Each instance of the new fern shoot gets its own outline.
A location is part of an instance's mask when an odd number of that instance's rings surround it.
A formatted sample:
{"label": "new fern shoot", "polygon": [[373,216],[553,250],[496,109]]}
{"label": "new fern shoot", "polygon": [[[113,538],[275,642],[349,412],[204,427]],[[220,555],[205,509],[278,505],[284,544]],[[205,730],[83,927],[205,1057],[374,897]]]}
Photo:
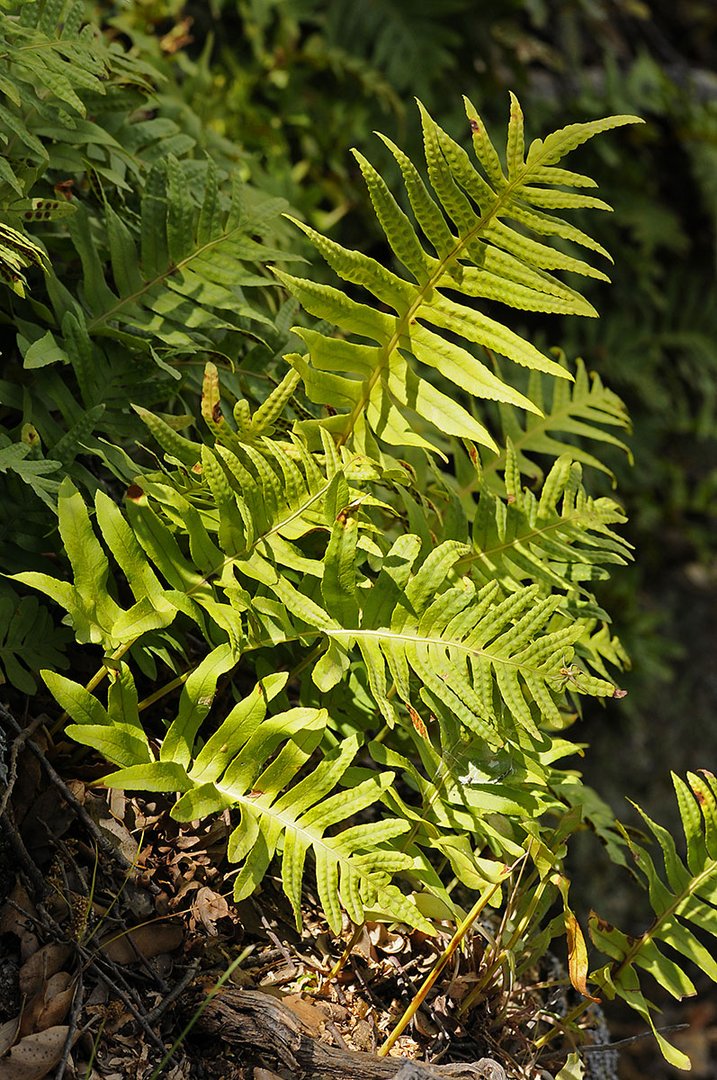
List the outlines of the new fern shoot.
{"label": "new fern shoot", "polygon": [[[352,251],[295,220],[337,277],[333,285],[285,272],[293,255],[275,205],[177,138],[170,154],[155,145],[151,118],[125,122],[130,155],[97,156],[92,191],[50,209],[64,251],[76,251],[82,285],[66,286],[55,273],[50,241],[25,232],[21,211],[38,183],[53,186],[59,167],[85,176],[85,159],[61,159],[7,106],[24,148],[0,173],[14,206],[0,234],[4,276],[28,316],[27,284],[43,275],[48,296],[34,307],[35,329],[22,342],[26,372],[48,365],[69,424],[66,432],[37,404],[38,439],[53,452],[32,475],[30,449],[12,457],[56,521],[70,574],[8,558],[10,577],[63,608],[78,644],[97,657],[97,673],[85,686],[54,669],[41,674],[68,722],[64,732],[109,762],[105,785],[171,795],[175,819],[188,822],[228,809],[235,819],[228,849],[237,901],[256,893],[274,867],[299,925],[307,877],[334,934],[370,916],[434,932],[439,920],[459,924],[481,896],[501,913],[507,950],[478,972],[473,1003],[538,962],[555,938],[565,937],[571,981],[587,1006],[590,995],[620,996],[653,1025],[647,974],[677,997],[693,992],[685,959],[717,976],[702,936],[717,937],[717,785],[710,774],[674,780],[685,835],[682,854],[666,830],[645,817],[665,870],[583,782],[572,761],[583,749],[566,736],[587,697],[617,709],[624,652],[595,591],[602,578],[631,559],[619,503],[590,493],[604,444],[619,447],[628,422],[622,402],[578,361],[540,351],[523,333],[524,311],[595,317],[577,285],[581,277],[606,279],[607,252],[562,212],[608,211],[589,177],[565,167],[562,160],[589,138],[638,121],[629,115],[573,125],[527,144],[521,107],[512,95],[506,145],[500,153],[468,100],[464,140],[454,140],[419,106],[426,161],[417,163],[386,139],[403,181],[395,192],[361,152],[355,155],[386,240],[385,260]],[[28,16],[5,30],[21,85],[34,84],[33,52],[43,37],[56,42],[53,93],[40,98],[40,110],[84,117],[82,94],[151,94],[152,75],[113,46],[90,61],[81,25]],[[591,918],[592,958],[570,904],[565,847],[578,829],[592,829],[614,860],[645,880],[655,920],[638,938]],[[257,348],[274,384],[264,397],[244,395],[231,369],[240,370]],[[184,413],[156,408],[151,381],[159,376],[181,393]],[[204,368],[200,407],[187,414],[194,387],[182,370],[199,356]],[[686,1056],[659,1035],[667,1059],[686,1068]],[[517,885],[504,877],[517,860],[525,863]],[[115,370],[127,370],[128,383],[108,388]],[[75,74],[95,63],[98,85]],[[122,190],[123,214],[103,191]],[[22,393],[8,390],[10,407],[21,409]],[[127,492],[122,507],[113,495],[120,479]],[[148,453],[131,446],[141,428]]]}

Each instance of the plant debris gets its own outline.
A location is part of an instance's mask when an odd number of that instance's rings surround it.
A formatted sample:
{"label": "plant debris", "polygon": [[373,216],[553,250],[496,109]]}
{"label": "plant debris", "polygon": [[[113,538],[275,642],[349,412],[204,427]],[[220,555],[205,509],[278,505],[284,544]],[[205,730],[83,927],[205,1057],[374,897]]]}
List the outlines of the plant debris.
{"label": "plant debris", "polygon": [[[535,972],[462,1015],[461,1008],[479,977],[480,963],[495,927],[481,924],[456,953],[389,1058],[377,1053],[450,939],[450,925],[435,938],[381,922],[346,927],[341,939],[328,935],[318,904],[307,903],[300,935],[280,888],[266,878],[261,895],[238,905],[231,900],[222,865],[230,826],[229,815],[181,826],[169,816],[170,799],[135,797],[94,786],[85,766],[67,783],[40,756],[60,760],[64,776],[72,775],[65,744],[56,745],[39,729],[19,739],[4,811],[4,845],[1,853],[0,974],[7,989],[0,1016],[0,1080],[127,1080],[149,1080],[165,1056],[169,1059],[161,1075],[171,1080],[198,1077],[226,1080],[396,1078],[400,1080],[546,1080],[558,1072],[567,1048],[535,1055],[535,1031],[558,1021],[573,992],[559,964],[551,971]],[[709,1062],[715,1039],[714,1015],[706,1011],[681,1042],[698,1063]],[[607,1045],[586,1056],[585,1078],[606,1076]],[[598,1044],[610,1038],[595,1011],[590,1020]],[[216,982],[237,957],[240,961],[219,994]]]}

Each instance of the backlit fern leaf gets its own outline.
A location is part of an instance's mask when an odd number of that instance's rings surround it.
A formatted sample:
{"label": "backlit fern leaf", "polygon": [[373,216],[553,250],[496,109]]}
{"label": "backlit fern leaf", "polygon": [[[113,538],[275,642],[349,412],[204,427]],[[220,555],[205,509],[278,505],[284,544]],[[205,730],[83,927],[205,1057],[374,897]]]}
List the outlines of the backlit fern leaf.
{"label": "backlit fern leaf", "polygon": [[318,752],[328,718],[326,710],[298,707],[267,716],[267,705],[285,688],[287,674],[271,674],[234,707],[202,743],[196,737],[210,710],[219,678],[233,668],[239,658],[229,646],[219,646],[191,674],[182,691],[177,712],[155,757],[141,724],[134,682],[126,664],[113,674],[106,707],[79,684],[60,675],[44,672],[46,683],[73,720],[66,733],[78,741],[93,747],[121,768],[104,777],[105,784],[127,790],[172,791],[181,795],[171,812],[178,821],[189,821],[228,809],[239,809],[241,817],[229,840],[228,858],[240,865],[233,892],[238,901],[255,893],[276,855],[280,858],[282,884],[300,926],[306,854],[313,851],[318,894],[329,924],[336,933],[340,932],[342,906],[356,923],[363,922],[365,906],[430,933],[434,931],[409,898],[390,880],[394,874],[412,868],[413,858],[391,848],[391,841],[408,830],[408,823],[396,818],[351,825],[351,819],[379,801],[395,776],[389,771],[373,775],[351,789],[336,790],[359,749],[360,739],[355,735],[343,741],[341,747],[322,755]]}
{"label": "backlit fern leaf", "polygon": [[522,112],[513,96],[505,168],[472,105],[465,100],[479,171],[463,148],[450,138],[420,106],[430,191],[413,164],[391,141],[385,139],[400,168],[416,224],[403,212],[379,174],[362,155],[356,154],[378,217],[394,254],[410,275],[405,278],[359,252],[348,250],[297,222],[341,279],[364,288],[378,306],[361,303],[336,288],[278,274],[311,315],[334,322],[351,341],[327,337],[314,331],[296,330],[308,346],[308,356],[290,358],[304,379],[310,399],[337,403],[344,411],[318,422],[343,443],[353,437],[358,447],[375,448],[375,437],[387,444],[432,446],[419,431],[416,414],[440,430],[498,450],[488,427],[428,380],[423,369],[430,369],[472,396],[516,406],[540,414],[539,407],[452,339],[457,338],[497,353],[524,367],[566,379],[568,372],[502,323],[481,313],[471,301],[482,297],[525,310],[595,315],[592,305],[551,273],[558,269],[603,279],[605,275],[587,262],[526,235],[526,231],[571,242],[606,256],[604,249],[583,232],[545,210],[579,207],[610,208],[591,196],[563,191],[564,186],[585,187],[585,178],[554,166],[570,151],[601,131],[637,121],[635,117],[619,116],[567,127],[531,144],[525,156]]}
{"label": "backlit fern leaf", "polygon": [[[393,693],[408,706],[417,689],[431,709],[446,708],[490,746],[501,746],[517,726],[537,737],[537,725],[544,722],[560,724],[561,672],[584,630],[579,622],[556,615],[562,601],[560,595],[541,597],[538,585],[518,589],[505,598],[496,579],[479,589],[462,573],[471,558],[470,547],[450,540],[440,545],[414,570],[420,539],[410,534],[400,538],[384,558],[383,568],[371,589],[356,589],[345,570],[340,594],[336,584],[341,578],[340,564],[332,572],[331,563],[345,559],[340,542],[326,552],[324,586],[325,612],[313,617],[315,628],[327,639],[328,649],[314,670],[314,681],[325,692],[339,680],[348,650],[357,647],[362,655],[372,696],[389,724],[397,722]],[[575,683],[576,692],[611,697],[617,690],[611,682],[585,674]],[[347,521],[339,517],[334,533],[347,531]],[[312,610],[295,610],[307,622],[312,621]],[[336,596],[342,596],[342,606],[337,609]]]}
{"label": "backlit fern leaf", "polygon": [[[100,490],[94,498],[98,537],[81,496],[66,479],[59,495],[59,530],[73,570],[73,584],[33,571],[17,575],[17,580],[44,591],[69,612],[79,641],[101,643],[106,651],[123,653],[144,633],[170,625],[179,609],[206,630],[206,620],[220,628],[235,648],[256,647],[255,640],[266,638],[266,590],[254,601],[258,585],[289,598],[301,596],[282,575],[286,569],[321,578],[321,562],[307,557],[295,544],[306,533],[327,532],[340,506],[351,499],[350,477],[377,476],[375,469],[345,449],[342,455],[328,438],[323,462],[307,450],[298,436],[284,443],[263,436],[296,380],[292,374],[252,416],[238,415],[249,432],[245,442],[216,409],[211,365],[205,384],[204,406],[214,437],[212,446],[191,442],[147,410],[137,410],[176,468],[170,473],[139,477],[129,489],[124,513]],[[123,609],[107,591],[113,573],[106,551],[110,552],[133,593],[135,604]],[[292,603],[308,604],[307,597]]]}
{"label": "backlit fern leaf", "polygon": [[[597,372],[588,372],[583,361],[577,357],[574,383],[563,380],[546,380],[539,372],[531,372],[526,394],[540,409],[540,414],[525,412],[522,417],[518,410],[500,406],[500,423],[505,437],[511,441],[521,473],[542,481],[543,470],[533,455],[545,455],[552,458],[568,453],[574,461],[593,467],[613,477],[611,470],[592,452],[585,447],[586,442],[596,442],[616,447],[632,458],[629,448],[608,429],[615,427],[630,432],[630,422],[625,405],[613,391],[606,387]],[[484,477],[504,468],[506,452],[502,449],[497,456],[485,448],[481,453]],[[567,367],[564,354],[557,352],[558,361]],[[563,435],[571,437],[572,441],[564,440]]]}
{"label": "backlit fern leaf", "polygon": [[608,578],[607,566],[625,564],[630,558],[630,545],[615,533],[612,527],[626,520],[621,508],[610,498],[595,499],[587,494],[582,483],[582,468],[566,455],[558,458],[545,480],[539,498],[521,485],[516,456],[509,442],[505,471],[507,493],[505,499],[493,495],[485,484],[479,492],[472,531],[474,551],[471,557],[472,570],[479,580],[498,580],[507,590],[526,580],[538,582],[558,591],[581,589],[585,583]]}
{"label": "backlit fern leaf", "polygon": [[641,972],[647,972],[676,999],[695,994],[694,984],[682,965],[685,959],[693,964],[713,981],[717,981],[717,963],[714,952],[704,942],[717,939],[717,785],[712,773],[703,770],[700,774],[689,773],[686,781],[672,774],[684,836],[686,857],[681,857],[671,834],[637,807],[645,823],[660,846],[664,871],[662,876],[648,851],[625,833],[638,876],[644,879],[654,915],[652,923],[644,933],[636,937],[629,936],[591,914],[590,930],[593,943],[614,962],[592,973],[592,978],[609,998],[618,996],[639,1013],[652,1029],[665,1057],[678,1068],[690,1069],[690,1059],[655,1029],[653,1017],[656,1008],[644,995],[641,985]]}

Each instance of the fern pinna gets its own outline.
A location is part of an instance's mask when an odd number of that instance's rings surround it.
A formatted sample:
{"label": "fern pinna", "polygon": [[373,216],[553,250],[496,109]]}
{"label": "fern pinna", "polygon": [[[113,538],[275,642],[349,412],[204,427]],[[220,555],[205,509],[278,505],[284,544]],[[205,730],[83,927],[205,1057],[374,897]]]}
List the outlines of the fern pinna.
{"label": "fern pinna", "polygon": [[[488,969],[480,990],[535,960],[561,930],[567,931],[570,976],[578,992],[587,996],[589,975],[584,939],[570,906],[563,866],[566,839],[580,827],[596,831],[614,860],[625,866],[632,851],[647,880],[658,923],[634,942],[593,921],[592,940],[612,961],[592,974],[593,983],[650,1015],[638,975],[644,968],[673,991],[691,991],[678,962],[657,959],[655,938],[693,959],[702,955],[679,918],[710,929],[713,788],[699,780],[704,826],[681,785],[689,864],[681,863],[664,831],[647,821],[664,850],[669,887],[661,884],[649,856],[563,761],[581,750],[564,736],[586,696],[610,701],[623,695],[612,674],[627,659],[592,586],[632,554],[617,530],[625,516],[613,498],[590,496],[586,472],[603,468],[596,446],[624,446],[612,430],[628,424],[622,403],[577,361],[575,381],[565,357],[550,358],[478,304],[481,299],[518,309],[593,316],[594,310],[557,272],[606,277],[576,253],[576,246],[607,255],[589,236],[551,211],[608,207],[585,191],[593,181],[558,164],[566,154],[596,134],[635,121],[623,116],[569,127],[525,147],[522,112],[513,97],[505,157],[499,155],[471,104],[465,103],[474,159],[421,109],[429,187],[414,164],[390,143],[405,184],[405,210],[365,158],[357,156],[389,245],[408,276],[300,226],[351,290],[277,273],[310,314],[324,323],[294,327],[306,350],[288,354],[290,370],[257,410],[241,397],[228,407],[215,364],[206,364],[198,435],[187,435],[145,406],[135,409],[162,454],[154,470],[134,468],[123,509],[98,490],[92,519],[81,493],[66,478],[59,491],[59,530],[72,570],[72,583],[34,570],[14,576],[63,605],[79,641],[102,648],[103,662],[86,687],[49,670],[43,677],[71,722],[66,732],[117,766],[103,781],[120,787],[175,793],[174,817],[188,821],[228,808],[238,815],[227,856],[239,865],[234,894],[241,899],[258,890],[275,859],[298,922],[309,853],[320,901],[332,930],[372,914],[431,931],[433,919],[460,919],[475,890],[505,905],[503,933],[511,948]],[[524,857],[531,868],[512,895],[504,884],[505,864]],[[130,259],[129,240],[118,236],[117,259]],[[171,679],[157,689],[158,673],[169,666]],[[196,659],[196,635],[205,642],[205,655]],[[565,917],[549,918],[556,899]],[[683,1058],[663,1041],[671,1061]]]}

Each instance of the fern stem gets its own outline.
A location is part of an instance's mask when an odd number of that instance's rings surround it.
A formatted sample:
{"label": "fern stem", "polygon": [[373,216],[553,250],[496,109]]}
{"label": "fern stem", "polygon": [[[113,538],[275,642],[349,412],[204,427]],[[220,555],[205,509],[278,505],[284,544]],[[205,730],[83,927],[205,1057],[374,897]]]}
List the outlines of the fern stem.
{"label": "fern stem", "polygon": [[378,1056],[386,1056],[413,1018],[438,978],[455,953],[470,929],[502,884],[513,872],[518,864],[526,858],[525,853],[509,867],[505,867],[498,880],[481,894],[471,910],[457,928],[443,953],[439,956],[430,972],[393,1030],[378,1051]]}
{"label": "fern stem", "polygon": [[355,929],[350,940],[346,945],[340,957],[332,967],[329,972],[323,985],[326,986],[336,979],[345,965],[359,940],[366,923],[361,923]]}
{"label": "fern stem", "polygon": [[[85,686],[86,690],[91,693],[98,687],[112,668],[113,664],[121,659],[125,654],[135,643],[138,639],[136,638],[120,646],[115,650],[110,659],[110,663],[99,668]],[[54,735],[63,727],[69,718],[68,714],[65,710],[49,729],[51,734]]]}
{"label": "fern stem", "polygon": [[591,1003],[589,999],[584,999],[563,1017],[558,1018],[560,1023],[555,1023],[545,1034],[534,1040],[534,1049],[539,1050],[549,1043],[556,1035],[567,1030],[572,1030],[574,1022],[585,1012]]}
{"label": "fern stem", "polygon": [[196,258],[220,244],[224,243],[234,234],[240,231],[240,226],[236,225],[196,248],[176,263],[172,263],[152,279],[144,281],[141,287],[137,289],[132,293],[118,298],[116,303],[87,323],[87,329],[90,334],[97,333],[102,326],[113,318],[119,311],[135,302],[157,285],[184,269],[184,267]]}
{"label": "fern stem", "polygon": [[[480,1000],[497,971],[502,965],[506,956],[514,954],[514,947],[529,925],[544,890],[542,881],[538,884],[528,909],[523,918],[514,931],[509,941],[499,948],[498,945],[504,931],[527,864],[525,860],[532,849],[530,843],[521,864],[518,878],[509,901],[506,905],[495,940],[490,946],[491,957],[479,981],[464,999],[459,1009],[458,1015],[463,1016]],[[524,887],[527,892],[538,872],[534,871],[529,875]]]}
{"label": "fern stem", "polygon": [[164,697],[183,684],[196,668],[192,667],[152,693],[138,704],[138,711],[141,712],[145,710],[156,702]]}

